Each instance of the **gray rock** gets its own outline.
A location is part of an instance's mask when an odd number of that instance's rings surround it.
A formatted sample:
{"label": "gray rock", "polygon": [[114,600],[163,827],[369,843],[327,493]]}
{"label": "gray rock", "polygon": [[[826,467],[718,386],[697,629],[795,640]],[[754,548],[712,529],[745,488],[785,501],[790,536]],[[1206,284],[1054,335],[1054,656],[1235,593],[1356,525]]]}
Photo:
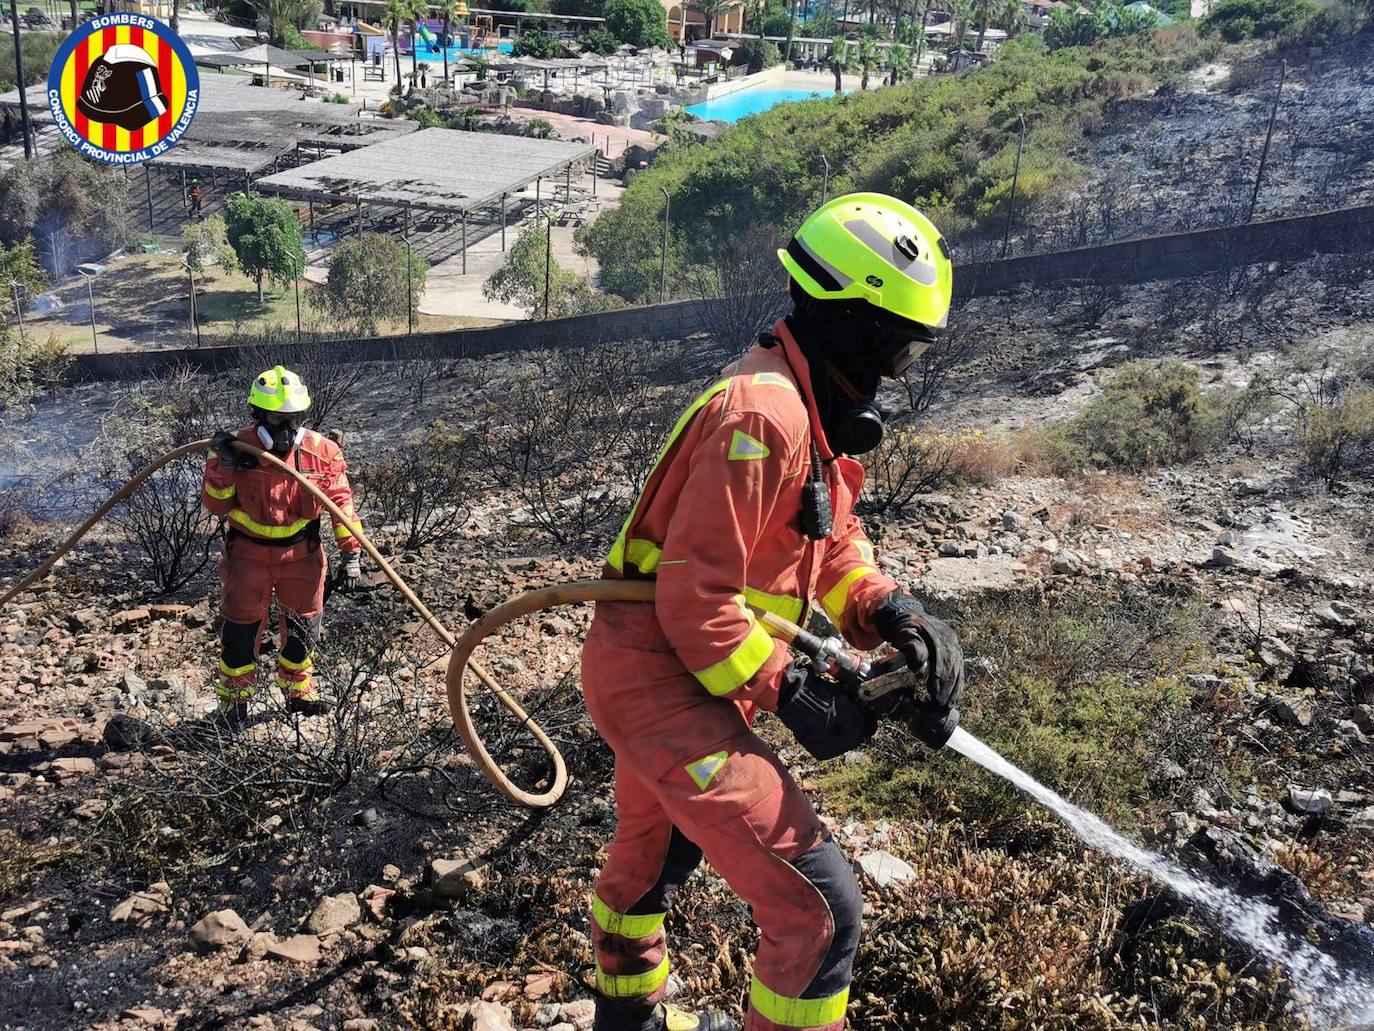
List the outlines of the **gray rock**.
{"label": "gray rock", "polygon": [[435,896],[441,898],[458,899],[466,897],[471,891],[478,890],[483,886],[485,879],[480,869],[469,861],[458,859],[435,859],[430,864],[430,880]]}
{"label": "gray rock", "polygon": [[1361,744],[1367,740],[1357,723],[1352,720],[1339,720],[1336,725],[1335,731],[1338,738],[1347,742]]}
{"label": "gray rock", "polygon": [[1329,792],[1318,789],[1305,789],[1290,785],[1287,791],[1287,804],[1292,811],[1302,814],[1319,814],[1327,812],[1333,806],[1333,799]]}
{"label": "gray rock", "polygon": [[266,955],[271,958],[308,965],[318,963],[321,957],[320,939],[312,935],[296,935],[285,940],[271,943],[267,946]]}
{"label": "gray rock", "polygon": [[1211,564],[1216,567],[1223,568],[1231,567],[1237,565],[1237,557],[1234,551],[1227,547],[1221,546],[1217,546],[1213,548],[1211,559]]}
{"label": "gray rock", "polygon": [[1082,558],[1075,552],[1067,549],[1055,555],[1051,562],[1051,571],[1058,574],[1073,574],[1079,572],[1083,566]]}
{"label": "gray rock", "polygon": [[321,897],[305,923],[305,929],[312,934],[321,935],[342,930],[360,921],[361,917],[361,908],[357,898],[352,892],[344,892],[336,895]]}
{"label": "gray rock", "polygon": [[189,937],[197,949],[206,952],[246,943],[252,936],[250,929],[240,916],[233,909],[225,909],[208,914],[191,927]]}
{"label": "gray rock", "polygon": [[507,1008],[496,1003],[478,1000],[470,1004],[467,1027],[474,1031],[515,1031],[510,1012]]}
{"label": "gray rock", "polygon": [[1314,607],[1312,611],[1314,616],[1320,624],[1333,629],[1342,630],[1354,625],[1358,615],[1357,610],[1348,603],[1337,600],[1328,600]]}
{"label": "gray rock", "polygon": [[121,693],[134,701],[141,699],[148,690],[148,683],[131,671],[127,671],[122,676],[118,686]]}
{"label": "gray rock", "polygon": [[1364,734],[1374,735],[1374,705],[1364,704],[1356,707],[1352,713],[1351,720]]}
{"label": "gray rock", "polygon": [[572,1024],[579,1031],[587,1031],[591,1028],[595,1013],[595,1003],[588,999],[582,999],[563,1003],[560,1009],[560,1016],[563,1020]]}
{"label": "gray rock", "polygon": [[1355,830],[1374,831],[1374,806],[1370,806],[1362,810],[1350,819],[1349,824],[1350,828]]}
{"label": "gray rock", "polygon": [[1007,531],[1013,532],[1019,530],[1023,521],[1021,515],[1013,509],[1008,509],[1003,511],[1001,518],[1003,527]]}
{"label": "gray rock", "polygon": [[917,876],[916,871],[905,861],[884,850],[878,850],[859,857],[855,864],[856,871],[868,879],[878,888],[885,889],[915,880]]}
{"label": "gray rock", "polygon": [[1271,703],[1270,708],[1275,717],[1282,723],[1293,726],[1307,727],[1311,725],[1313,714],[1313,707],[1310,701],[1299,698],[1277,697]]}

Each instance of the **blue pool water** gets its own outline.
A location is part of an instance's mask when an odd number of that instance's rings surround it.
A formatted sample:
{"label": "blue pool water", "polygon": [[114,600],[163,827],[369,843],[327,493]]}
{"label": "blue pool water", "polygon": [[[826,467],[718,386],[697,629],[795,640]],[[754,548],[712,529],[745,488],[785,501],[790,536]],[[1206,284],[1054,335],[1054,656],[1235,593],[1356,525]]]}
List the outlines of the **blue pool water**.
{"label": "blue pool water", "polygon": [[686,111],[704,120],[719,120],[733,123],[747,116],[765,111],[781,103],[831,95],[831,91],[813,90],[793,87],[768,89],[755,87],[743,90],[697,104],[686,106]]}
{"label": "blue pool water", "polygon": [[[443,49],[431,46],[422,42],[416,49],[416,54],[419,60],[434,63],[443,63]],[[481,56],[489,52],[474,48],[455,47],[448,48],[448,53],[451,61],[465,55],[474,55]],[[502,41],[499,45],[499,51],[503,54],[510,54],[513,49],[513,43]]]}

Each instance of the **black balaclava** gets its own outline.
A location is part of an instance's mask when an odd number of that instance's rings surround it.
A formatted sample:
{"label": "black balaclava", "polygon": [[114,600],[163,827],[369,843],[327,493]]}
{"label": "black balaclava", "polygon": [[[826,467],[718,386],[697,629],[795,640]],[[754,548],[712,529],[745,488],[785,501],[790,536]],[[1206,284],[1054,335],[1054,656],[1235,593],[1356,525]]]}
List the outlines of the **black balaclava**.
{"label": "black balaclava", "polygon": [[810,366],[812,391],[827,441],[834,453],[858,455],[873,451],[883,439],[883,415],[875,400],[883,374],[895,378],[934,337],[928,328],[887,314],[862,300],[815,300],[793,282],[789,285],[795,308],[785,319]]}

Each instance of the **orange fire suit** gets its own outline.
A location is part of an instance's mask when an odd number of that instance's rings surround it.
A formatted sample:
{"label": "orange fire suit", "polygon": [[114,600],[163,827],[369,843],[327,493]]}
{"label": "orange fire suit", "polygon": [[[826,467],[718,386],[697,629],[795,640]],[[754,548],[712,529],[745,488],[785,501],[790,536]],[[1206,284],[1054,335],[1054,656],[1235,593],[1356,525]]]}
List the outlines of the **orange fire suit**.
{"label": "orange fire suit", "polygon": [[[774,711],[790,650],[763,631],[750,605],[802,622],[813,597],[853,645],[867,650],[880,644],[871,613],[897,585],[877,570],[873,549],[852,510],[863,479],[859,462],[830,453],[817,413],[805,357],[783,321],[774,326],[774,347],[755,346],[681,416],[608,558],[603,576],[657,579],[655,604],[599,603],[583,651],[582,676],[589,713],[616,756],[617,829],[593,899],[593,933],[603,1005],[656,1002],[670,970],[662,926],[670,895],[703,855],[752,908],[760,933],[746,1029],[842,1028],[861,903],[852,872],[814,810],[773,751],[750,728],[757,707]],[[827,540],[810,541],[800,526],[802,488],[810,474],[812,441],[819,449],[833,506],[834,532]]]}
{"label": "orange fire suit", "polygon": [[[250,469],[231,470],[212,451],[205,467],[202,502],[209,511],[227,519],[229,528],[218,570],[222,585],[221,608],[224,624],[216,693],[225,700],[246,701],[255,692],[257,645],[274,590],[281,610],[277,679],[280,689],[291,698],[317,698],[312,675],[312,655],[318,635],[326,575],[326,562],[320,539],[321,504],[290,476],[264,463]],[[347,554],[361,549],[354,532],[358,527],[344,458],[337,442],[309,429],[283,460],[317,484],[348,516],[352,524],[331,523],[340,552]],[[240,441],[260,446],[255,425],[238,431]]]}

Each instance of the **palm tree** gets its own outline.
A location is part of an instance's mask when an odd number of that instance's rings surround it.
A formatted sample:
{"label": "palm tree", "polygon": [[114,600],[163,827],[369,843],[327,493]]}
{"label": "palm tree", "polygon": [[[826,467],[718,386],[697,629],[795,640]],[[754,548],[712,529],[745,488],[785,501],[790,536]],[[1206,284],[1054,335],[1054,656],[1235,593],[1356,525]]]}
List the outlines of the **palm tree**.
{"label": "palm tree", "polygon": [[386,0],[384,21],[388,24],[392,36],[398,94],[399,96],[401,81],[400,59],[399,52],[399,34],[400,26],[407,16],[407,5],[405,0]]}
{"label": "palm tree", "polygon": [[890,45],[887,53],[888,81],[889,85],[896,85],[905,80],[913,77],[914,73],[911,62],[911,50],[907,45],[895,42]]}
{"label": "palm tree", "polygon": [[849,52],[848,44],[844,37],[837,35],[831,39],[830,66],[835,78],[835,94],[842,93],[842,73],[851,70],[853,66],[853,59]]}
{"label": "palm tree", "polygon": [[997,15],[996,20],[1002,24],[1009,38],[1016,36],[1025,23],[1025,10],[1021,0],[1003,0]]}
{"label": "palm tree", "polygon": [[452,24],[457,15],[458,0],[437,0],[436,5],[438,15],[442,18],[444,38],[441,42],[443,53],[443,72],[445,83],[449,83],[448,48],[448,40],[452,32]]}
{"label": "palm tree", "polygon": [[983,48],[985,35],[988,25],[988,12],[989,0],[980,0],[979,8],[980,20],[980,25],[976,48],[977,52],[982,52]]}
{"label": "palm tree", "polygon": [[790,0],[788,7],[789,14],[788,31],[783,53],[784,66],[792,60],[792,47],[796,29],[797,0]]}
{"label": "palm tree", "polygon": [[857,62],[861,75],[861,89],[866,91],[869,87],[869,78],[872,71],[878,67],[879,61],[877,47],[873,37],[865,33],[859,39]]}
{"label": "palm tree", "polygon": [[406,15],[411,22],[412,30],[412,80],[416,87],[419,83],[418,64],[419,20],[427,16],[428,12],[428,0],[406,0]]}
{"label": "palm tree", "polygon": [[[919,32],[916,39],[916,45],[914,65],[919,70],[925,39],[925,34],[932,5],[934,0],[925,0]],[[1021,0],[1011,0],[1009,1],[1019,3]]]}

